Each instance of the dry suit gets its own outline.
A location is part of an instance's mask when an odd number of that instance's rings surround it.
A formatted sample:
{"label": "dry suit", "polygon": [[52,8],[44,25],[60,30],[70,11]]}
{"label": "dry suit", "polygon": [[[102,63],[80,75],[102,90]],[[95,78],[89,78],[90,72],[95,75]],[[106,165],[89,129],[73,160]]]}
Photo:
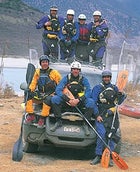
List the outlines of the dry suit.
{"label": "dry suit", "polygon": [[59,82],[61,80],[61,76],[59,72],[50,68],[44,70],[42,69],[36,69],[33,79],[29,87],[30,90],[27,103],[26,106],[26,112],[29,113],[33,113],[34,111],[33,106],[33,102],[38,103],[42,103],[43,101],[43,105],[41,115],[44,116],[44,117],[49,115],[51,102],[51,98],[54,93],[56,86]]}
{"label": "dry suit", "polygon": [[[49,55],[47,56],[51,55],[56,58],[58,58],[58,39],[60,35],[60,31],[62,26],[64,23],[64,19],[62,17],[58,16],[55,17],[55,18],[50,15],[42,17],[38,22],[37,21],[36,28],[39,29],[44,28],[44,31],[42,35],[42,43],[44,55]],[[43,24],[50,21],[51,23],[51,25],[50,26],[46,26]]]}
{"label": "dry suit", "polygon": [[67,87],[71,92],[74,96],[74,97],[79,99],[80,100],[77,106],[81,109],[81,108],[85,107],[85,109],[84,113],[83,113],[88,120],[91,120],[91,117],[93,113],[93,100],[89,97],[91,97],[91,92],[90,85],[88,81],[84,76],[80,75],[76,77],[74,77],[71,73],[64,77],[63,78],[57,86],[55,91],[56,95],[53,96],[51,100],[52,101],[52,105],[54,113],[55,116],[58,121],[61,117],[62,108],[64,104],[70,100],[67,96],[63,94],[63,91],[64,87]]}
{"label": "dry suit", "polygon": [[88,48],[89,54],[93,59],[93,61],[97,61],[97,64],[95,65],[101,64],[103,56],[104,56],[104,53],[106,49],[106,43],[105,41],[108,34],[108,27],[106,21],[103,19],[101,19],[100,22],[101,23],[97,26],[96,27],[94,22],[92,22],[88,25],[90,25],[90,31],[91,29],[90,36],[90,40]]}
{"label": "dry suit", "polygon": [[64,21],[64,25],[63,25],[61,30],[60,33],[60,43],[59,41],[60,47],[60,51],[61,59],[71,58],[74,57],[75,53],[76,44],[79,37],[79,27],[78,22],[72,21],[70,21],[66,19]]}
{"label": "dry suit", "polygon": [[[116,135],[115,134],[117,130],[119,127],[119,119],[118,114],[116,110],[116,102],[118,105],[122,103],[126,97],[126,95],[119,92],[118,87],[110,83],[108,84],[100,83],[100,84],[95,86],[92,91],[92,99],[94,100],[94,104],[93,109],[95,117],[96,119],[99,115],[103,117],[103,122],[98,122],[97,120],[95,121],[96,127],[96,129],[99,134],[105,141],[109,141],[109,145],[112,151],[114,150],[115,142],[119,141],[115,139],[118,139]],[[99,137],[97,137],[97,139],[96,152],[95,150],[96,155],[102,155],[102,152],[104,148],[104,145],[102,141],[101,141]],[[114,124],[112,129],[112,123],[114,115],[115,115],[115,119]],[[112,133],[111,138],[110,137],[109,133]]]}

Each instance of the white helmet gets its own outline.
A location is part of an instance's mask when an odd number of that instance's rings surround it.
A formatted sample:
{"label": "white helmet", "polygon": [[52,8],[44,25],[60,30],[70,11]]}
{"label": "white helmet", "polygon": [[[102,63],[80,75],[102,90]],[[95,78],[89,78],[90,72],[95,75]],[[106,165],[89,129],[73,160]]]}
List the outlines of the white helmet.
{"label": "white helmet", "polygon": [[75,14],[74,10],[70,9],[68,10],[67,11],[67,15],[75,15]]}
{"label": "white helmet", "polygon": [[101,12],[99,11],[95,11],[93,14],[93,16],[101,16]]}
{"label": "white helmet", "polygon": [[74,68],[82,70],[81,69],[81,64],[79,62],[75,61],[71,63],[71,69]]}
{"label": "white helmet", "polygon": [[80,14],[78,17],[78,19],[86,20],[86,16],[84,14]]}

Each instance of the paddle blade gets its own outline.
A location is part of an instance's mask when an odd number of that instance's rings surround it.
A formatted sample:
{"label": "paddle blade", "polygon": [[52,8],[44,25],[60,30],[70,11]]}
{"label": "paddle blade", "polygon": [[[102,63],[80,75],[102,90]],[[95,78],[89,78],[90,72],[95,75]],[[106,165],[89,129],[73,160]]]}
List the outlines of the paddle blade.
{"label": "paddle blade", "polygon": [[19,138],[15,143],[13,147],[12,156],[12,160],[15,161],[20,162],[22,160],[23,156],[23,144],[22,139],[20,136]]}
{"label": "paddle blade", "polygon": [[123,91],[126,86],[126,85],[128,81],[128,74],[129,74],[128,70],[121,70],[118,74],[116,84],[120,92]]}
{"label": "paddle blade", "polygon": [[28,63],[26,74],[26,81],[28,86],[29,86],[33,78],[35,71],[35,67],[32,63]]}
{"label": "paddle blade", "polygon": [[107,148],[106,147],[102,155],[101,162],[101,166],[104,168],[108,168],[109,167],[110,157],[110,150]]}
{"label": "paddle blade", "polygon": [[128,165],[126,163],[116,152],[112,152],[112,157],[114,162],[119,168],[123,170],[127,170],[128,169]]}

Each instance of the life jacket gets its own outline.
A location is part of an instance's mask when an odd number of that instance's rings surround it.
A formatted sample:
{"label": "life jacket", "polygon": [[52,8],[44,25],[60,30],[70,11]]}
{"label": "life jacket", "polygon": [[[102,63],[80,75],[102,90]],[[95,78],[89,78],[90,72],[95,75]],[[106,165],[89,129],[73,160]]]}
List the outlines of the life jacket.
{"label": "life jacket", "polygon": [[[105,21],[107,20],[101,19],[100,22],[99,26],[96,26],[94,22],[93,23],[91,31],[90,38],[93,39],[91,38],[99,40],[100,38],[100,37],[97,32],[96,29],[96,27],[101,27],[101,25],[107,22]],[[104,36],[103,34],[102,39],[105,39],[107,37],[108,33],[108,28],[104,28],[104,29],[101,28],[102,32],[103,30]]]}
{"label": "life jacket", "polygon": [[74,22],[75,21],[69,21],[65,20],[64,22],[64,26],[62,28],[62,33],[68,37],[66,38],[70,38],[73,37],[76,33],[76,28]]}
{"label": "life jacket", "polygon": [[84,95],[84,87],[82,83],[83,79],[83,77],[84,76],[80,75],[77,77],[76,78],[71,75],[71,73],[67,75],[67,81],[68,79],[67,86],[67,87],[71,92],[75,98],[80,97]]}
{"label": "life jacket", "polygon": [[[79,40],[84,41],[89,41],[90,33],[89,29],[86,27],[80,27],[79,26],[80,30]],[[85,24],[85,26],[86,26],[86,25]]]}
{"label": "life jacket", "polygon": [[49,68],[48,70],[44,70],[40,69],[40,74],[37,85],[38,86],[38,90],[43,93],[48,93],[46,94],[53,93],[54,92],[56,87],[56,83],[50,79],[50,75],[49,77],[51,71],[53,70]]}
{"label": "life jacket", "polygon": [[58,32],[60,29],[60,22],[58,20],[58,16],[55,17],[57,18],[52,18],[49,14],[48,16],[49,20],[51,23],[51,25],[49,26],[45,26],[45,29],[49,31]]}
{"label": "life jacket", "polygon": [[99,95],[99,101],[104,104],[112,104],[113,106],[115,99],[116,101],[117,96],[116,91],[114,89],[114,85],[113,84],[109,87],[106,88],[104,84],[100,83],[101,87],[102,87],[102,91]]}

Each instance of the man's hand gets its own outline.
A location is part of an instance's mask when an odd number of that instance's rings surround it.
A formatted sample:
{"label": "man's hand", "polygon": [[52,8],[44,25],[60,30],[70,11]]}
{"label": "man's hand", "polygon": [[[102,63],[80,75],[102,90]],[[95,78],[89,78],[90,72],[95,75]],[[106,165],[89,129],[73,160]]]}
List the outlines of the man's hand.
{"label": "man's hand", "polygon": [[71,101],[70,99],[68,103],[72,106],[74,107],[75,106],[79,103],[79,99],[71,99]]}
{"label": "man's hand", "polygon": [[52,24],[51,21],[49,21],[44,24],[46,26],[50,26]]}
{"label": "man's hand", "polygon": [[101,116],[99,115],[97,118],[98,123],[99,122],[103,122],[103,120]]}

